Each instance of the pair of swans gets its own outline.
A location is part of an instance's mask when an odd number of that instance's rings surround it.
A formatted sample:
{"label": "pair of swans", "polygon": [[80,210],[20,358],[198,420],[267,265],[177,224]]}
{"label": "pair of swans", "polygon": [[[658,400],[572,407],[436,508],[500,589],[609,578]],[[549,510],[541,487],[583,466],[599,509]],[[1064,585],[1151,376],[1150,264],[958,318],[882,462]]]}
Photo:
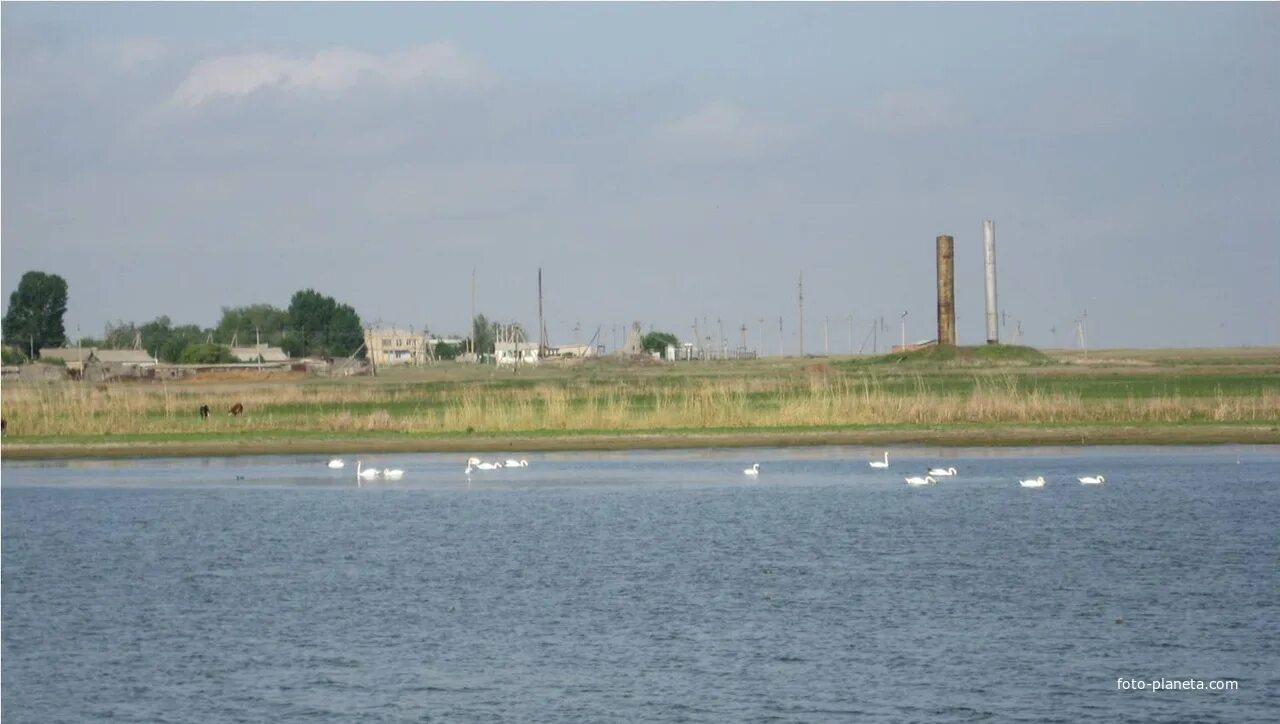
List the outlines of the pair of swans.
{"label": "pair of swans", "polygon": [[388,468],[381,470],[376,468],[362,469],[362,461],[357,460],[357,472],[356,474],[358,483],[362,480],[371,480],[381,477],[390,480],[400,480],[404,475],[405,470]]}
{"label": "pair of swans", "polygon": [[[1021,487],[1028,488],[1045,488],[1045,480],[1042,475],[1036,478],[1019,481]],[[1088,476],[1078,478],[1080,483],[1086,485],[1098,485],[1105,482],[1105,476],[1100,475]]]}
{"label": "pair of swans", "polygon": [[528,461],[524,459],[509,459],[504,462],[484,462],[474,456],[467,460],[467,466],[464,472],[469,475],[473,469],[487,471],[505,468],[514,468],[529,467]]}

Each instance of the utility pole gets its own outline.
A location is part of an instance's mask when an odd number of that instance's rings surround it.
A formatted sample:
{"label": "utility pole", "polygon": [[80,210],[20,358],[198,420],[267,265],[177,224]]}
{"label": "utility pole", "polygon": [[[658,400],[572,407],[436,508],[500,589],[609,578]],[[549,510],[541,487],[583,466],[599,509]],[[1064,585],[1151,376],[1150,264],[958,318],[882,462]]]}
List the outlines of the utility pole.
{"label": "utility pole", "polygon": [[744,357],[747,349],[747,326],[744,322],[740,327],[741,337],[741,341],[740,354]]}
{"label": "utility pole", "polygon": [[473,267],[471,279],[471,316],[469,325],[470,331],[470,351],[473,356],[476,355],[476,341],[475,337],[476,317],[476,269]]}
{"label": "utility pole", "polygon": [[778,318],[779,340],[779,357],[784,356],[785,352],[784,351],[783,322],[783,319],[781,316]]}
{"label": "utility pole", "polygon": [[718,331],[719,335],[720,359],[724,360],[727,356],[726,351],[726,341],[724,337],[722,319],[717,318]]}
{"label": "utility pole", "polygon": [[904,311],[901,317],[902,331],[902,348],[904,352],[906,348],[906,319],[908,315],[908,311]]}
{"label": "utility pole", "polygon": [[702,342],[697,317],[695,316],[693,325],[695,341],[697,348],[699,358],[703,357]]}
{"label": "utility pole", "polygon": [[1081,332],[1085,358],[1087,360],[1088,355],[1087,332],[1087,309],[1085,309],[1083,315],[1081,323]]}
{"label": "utility pole", "polygon": [[547,353],[547,343],[543,310],[542,269],[538,268],[538,302],[539,324],[539,336],[538,355],[539,359],[545,358]]}
{"label": "utility pole", "polygon": [[799,273],[798,288],[799,310],[799,326],[798,335],[799,353],[800,357],[804,358],[804,320],[803,303],[804,299],[803,294],[803,273]]}

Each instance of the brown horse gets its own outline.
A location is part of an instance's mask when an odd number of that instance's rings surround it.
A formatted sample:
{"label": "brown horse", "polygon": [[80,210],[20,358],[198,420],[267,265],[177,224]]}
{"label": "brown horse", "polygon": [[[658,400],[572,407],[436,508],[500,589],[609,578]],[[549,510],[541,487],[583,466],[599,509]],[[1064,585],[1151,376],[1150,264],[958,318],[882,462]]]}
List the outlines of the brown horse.
{"label": "brown horse", "polygon": [[202,405],[199,409],[199,414],[201,418],[208,418],[210,414],[210,409],[208,405]]}
{"label": "brown horse", "polygon": [[230,413],[232,416],[236,416],[242,413],[244,409],[242,403],[235,403],[230,409]]}

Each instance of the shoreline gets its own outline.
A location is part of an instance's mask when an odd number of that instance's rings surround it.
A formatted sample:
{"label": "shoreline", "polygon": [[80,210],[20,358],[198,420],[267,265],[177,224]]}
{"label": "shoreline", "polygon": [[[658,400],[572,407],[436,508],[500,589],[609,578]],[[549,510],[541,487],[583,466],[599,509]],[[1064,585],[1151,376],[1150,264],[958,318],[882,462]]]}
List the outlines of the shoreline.
{"label": "shoreline", "polygon": [[878,429],[831,431],[761,431],[639,434],[591,434],[554,436],[480,436],[440,438],[369,438],[337,436],[330,438],[278,438],[239,440],[115,442],[91,443],[0,443],[0,459],[41,460],[100,458],[219,457],[280,454],[328,454],[353,451],[420,453],[517,452],[557,452],[611,450],[723,448],[884,445],[935,445],[951,447],[1027,447],[1045,445],[1161,445],[1280,444],[1280,426],[1262,425],[1231,425],[1105,426]]}

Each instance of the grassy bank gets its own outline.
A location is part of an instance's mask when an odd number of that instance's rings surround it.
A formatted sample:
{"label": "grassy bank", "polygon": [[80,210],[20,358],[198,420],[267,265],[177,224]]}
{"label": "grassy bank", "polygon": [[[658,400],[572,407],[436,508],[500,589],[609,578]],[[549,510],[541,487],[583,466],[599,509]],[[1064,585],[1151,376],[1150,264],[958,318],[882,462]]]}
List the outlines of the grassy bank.
{"label": "grassy bank", "polygon": [[[685,439],[719,438],[710,444],[798,444],[835,437],[848,444],[937,440],[953,444],[1080,442],[1280,442],[1280,351],[1218,350],[1163,358],[1093,352],[1090,359],[1014,348],[906,358],[793,358],[671,365],[600,362],[515,372],[450,364],[415,370],[390,370],[375,378],[320,380],[283,376],[97,386],[77,383],[4,385],[5,456],[65,455],[75,448],[146,451],[184,449],[235,452],[250,446],[306,451],[365,445],[427,450],[483,449],[521,439],[524,448],[667,446]],[[202,420],[195,410],[207,403],[215,414]],[[246,413],[234,418],[225,411],[240,402]]]}

